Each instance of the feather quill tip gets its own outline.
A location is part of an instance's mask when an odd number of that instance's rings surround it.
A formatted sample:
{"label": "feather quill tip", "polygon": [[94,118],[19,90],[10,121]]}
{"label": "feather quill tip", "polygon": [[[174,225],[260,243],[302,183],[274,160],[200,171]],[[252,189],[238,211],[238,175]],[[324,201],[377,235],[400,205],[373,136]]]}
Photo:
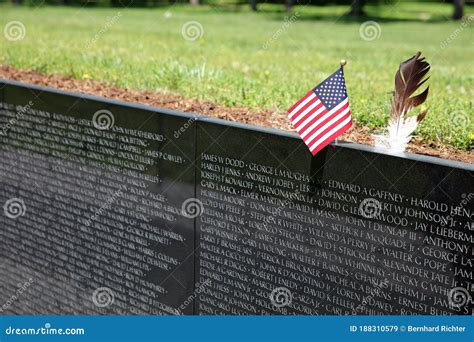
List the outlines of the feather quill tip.
{"label": "feather quill tip", "polygon": [[404,152],[409,142],[412,138],[412,134],[416,129],[419,122],[423,120],[427,113],[427,110],[422,111],[417,115],[409,115],[413,108],[418,107],[426,101],[429,90],[429,86],[419,93],[418,91],[425,83],[429,78],[427,75],[430,69],[430,64],[421,56],[421,52],[419,52],[409,59],[401,63],[395,77],[395,90],[393,93],[390,120],[386,133],[382,135],[375,135],[375,146],[387,149],[392,152]]}

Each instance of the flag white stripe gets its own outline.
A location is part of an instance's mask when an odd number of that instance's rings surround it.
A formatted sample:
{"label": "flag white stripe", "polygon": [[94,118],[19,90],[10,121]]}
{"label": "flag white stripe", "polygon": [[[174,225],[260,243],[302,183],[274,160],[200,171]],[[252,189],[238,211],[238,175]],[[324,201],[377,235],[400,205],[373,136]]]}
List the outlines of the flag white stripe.
{"label": "flag white stripe", "polygon": [[346,119],[338,125],[328,132],[323,136],[316,141],[316,142],[309,146],[310,150],[313,151],[322,143],[327,139],[333,135],[343,127],[348,124],[351,120],[351,115],[348,115]]}
{"label": "flag white stripe", "polygon": [[296,123],[302,118],[298,118],[294,123],[293,121],[293,125],[298,129],[298,127],[305,127],[308,123],[309,122],[315,119],[319,114],[325,110],[327,109],[325,108],[323,104],[318,110],[317,110],[305,120],[302,123],[298,124]]}
{"label": "flag white stripe", "polygon": [[[295,126],[297,123],[299,121],[308,113],[321,104],[321,102],[322,101],[318,100],[309,106],[295,118],[293,118],[292,124]],[[324,108],[324,106],[321,107]]]}
{"label": "flag white stripe", "polygon": [[332,119],[325,124],[321,127],[307,139],[305,140],[309,143],[319,136],[323,132],[328,128],[334,125],[334,123],[345,117],[349,112],[349,107],[348,107],[340,113],[332,118]]}
{"label": "flag white stripe", "polygon": [[313,91],[312,94],[311,94],[302,102],[294,109],[292,110],[288,116],[290,119],[302,108],[310,101],[316,97],[315,93]]}
{"label": "flag white stripe", "polygon": [[336,112],[348,102],[348,100],[346,97],[342,102],[332,109],[332,110],[325,114],[319,119],[310,126],[303,132],[301,134],[302,139],[303,139],[320,123],[326,119],[331,116]]}

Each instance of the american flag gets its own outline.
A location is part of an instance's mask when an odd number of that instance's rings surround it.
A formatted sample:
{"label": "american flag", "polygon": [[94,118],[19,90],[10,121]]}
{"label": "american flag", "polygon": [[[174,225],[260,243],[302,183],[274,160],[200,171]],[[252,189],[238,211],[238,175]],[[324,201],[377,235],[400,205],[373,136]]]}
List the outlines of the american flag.
{"label": "american flag", "polygon": [[292,124],[312,153],[313,156],[347,130],[352,126],[352,121],[346,89],[343,69],[342,67],[309,92],[288,110],[288,116]]}

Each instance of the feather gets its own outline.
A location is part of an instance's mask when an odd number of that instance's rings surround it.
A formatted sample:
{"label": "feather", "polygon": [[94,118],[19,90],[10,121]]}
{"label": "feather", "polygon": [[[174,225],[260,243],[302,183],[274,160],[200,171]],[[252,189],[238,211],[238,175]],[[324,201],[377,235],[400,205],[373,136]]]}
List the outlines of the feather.
{"label": "feather", "polygon": [[422,104],[426,101],[429,91],[429,87],[415,95],[415,94],[427,81],[430,77],[426,77],[430,69],[430,64],[421,55],[419,51],[416,55],[401,63],[395,77],[395,90],[393,93],[391,103],[391,112],[389,124],[386,135],[375,135],[375,145],[378,147],[383,147],[395,152],[404,152],[408,143],[412,139],[412,134],[416,129],[418,124],[427,114],[426,110],[421,112],[415,116],[408,115],[414,108]]}

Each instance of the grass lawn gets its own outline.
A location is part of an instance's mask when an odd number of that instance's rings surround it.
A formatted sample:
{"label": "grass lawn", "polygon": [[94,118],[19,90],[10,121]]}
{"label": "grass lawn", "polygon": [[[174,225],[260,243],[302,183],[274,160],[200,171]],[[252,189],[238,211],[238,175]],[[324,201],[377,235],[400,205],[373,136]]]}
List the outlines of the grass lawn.
{"label": "grass lawn", "polygon": [[[418,129],[418,134],[428,141],[440,141],[464,150],[474,147],[474,70],[473,19],[464,23],[449,21],[453,6],[444,4],[400,2],[396,5],[367,6],[367,12],[381,27],[380,37],[370,41],[362,38],[359,31],[362,21],[348,21],[339,17],[347,10],[347,6],[295,7],[294,16],[281,12],[282,5],[262,5],[259,13],[250,13],[248,6],[219,8],[176,6],[146,9],[39,7],[0,5],[0,25],[2,30],[9,21],[21,21],[27,29],[25,39],[11,42],[0,35],[0,63],[47,73],[70,75],[76,78],[101,80],[121,87],[174,92],[185,96],[204,99],[230,106],[243,106],[253,108],[277,109],[283,113],[301,96],[336,69],[341,58],[347,59],[346,78],[352,111],[357,122],[375,129],[383,127],[388,120],[390,93],[393,89],[394,74],[400,62],[421,50],[432,65],[431,92],[426,105],[429,109],[428,116]],[[189,21],[199,21],[204,33],[198,41],[188,41],[182,37],[182,26]],[[467,6],[467,14],[474,15],[474,7]]]}

